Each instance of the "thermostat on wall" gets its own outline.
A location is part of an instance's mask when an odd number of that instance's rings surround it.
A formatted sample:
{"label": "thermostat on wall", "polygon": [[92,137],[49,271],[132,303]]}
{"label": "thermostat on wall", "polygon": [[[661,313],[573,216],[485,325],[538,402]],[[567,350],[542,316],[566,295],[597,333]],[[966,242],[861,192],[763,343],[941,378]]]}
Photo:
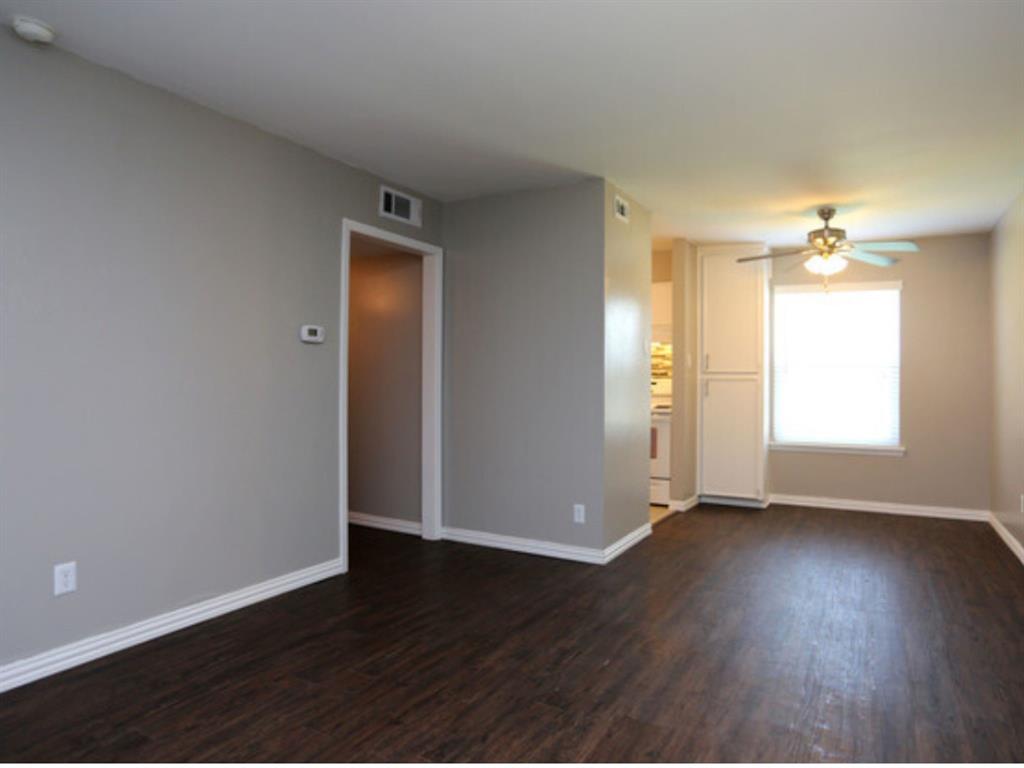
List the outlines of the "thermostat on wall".
{"label": "thermostat on wall", "polygon": [[323,343],[325,335],[325,331],[323,326],[315,325],[302,325],[300,331],[300,338],[302,342],[317,344]]}

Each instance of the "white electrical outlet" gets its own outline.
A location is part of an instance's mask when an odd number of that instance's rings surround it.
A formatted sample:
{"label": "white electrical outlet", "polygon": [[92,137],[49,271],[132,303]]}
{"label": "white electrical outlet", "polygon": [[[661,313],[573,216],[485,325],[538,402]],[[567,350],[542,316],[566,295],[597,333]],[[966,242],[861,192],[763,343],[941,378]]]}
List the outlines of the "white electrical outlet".
{"label": "white electrical outlet", "polygon": [[75,561],[54,565],[54,595],[57,596],[67,593],[76,591],[77,587],[77,566]]}
{"label": "white electrical outlet", "polygon": [[586,519],[586,512],[585,505],[581,504],[574,504],[573,509],[573,517],[574,523],[581,524],[585,523]]}

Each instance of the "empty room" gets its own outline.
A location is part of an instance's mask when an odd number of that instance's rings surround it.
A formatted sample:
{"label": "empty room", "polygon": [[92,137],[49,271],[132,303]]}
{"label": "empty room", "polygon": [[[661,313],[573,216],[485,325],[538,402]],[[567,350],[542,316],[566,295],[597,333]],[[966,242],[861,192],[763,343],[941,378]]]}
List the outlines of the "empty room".
{"label": "empty room", "polygon": [[68,0],[0,0],[0,762],[586,762],[1024,762],[1024,0]]}

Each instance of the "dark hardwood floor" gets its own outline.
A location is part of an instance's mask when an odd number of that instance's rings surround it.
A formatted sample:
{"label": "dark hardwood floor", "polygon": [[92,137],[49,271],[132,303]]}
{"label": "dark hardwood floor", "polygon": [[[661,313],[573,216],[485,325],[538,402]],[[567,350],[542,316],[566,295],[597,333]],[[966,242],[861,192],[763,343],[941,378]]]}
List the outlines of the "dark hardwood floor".
{"label": "dark hardwood floor", "polygon": [[773,506],[764,512],[704,506],[658,524],[654,535],[605,568],[353,528],[351,573],[257,605],[0,696],[0,757],[6,760],[417,761],[425,760],[754,761],[1024,761],[1024,569],[986,524]]}

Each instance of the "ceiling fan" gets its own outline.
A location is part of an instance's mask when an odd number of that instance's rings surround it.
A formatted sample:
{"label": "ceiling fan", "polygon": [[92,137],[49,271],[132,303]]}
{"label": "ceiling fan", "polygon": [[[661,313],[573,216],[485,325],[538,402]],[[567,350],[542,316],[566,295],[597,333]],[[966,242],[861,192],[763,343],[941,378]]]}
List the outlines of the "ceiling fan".
{"label": "ceiling fan", "polygon": [[836,213],[835,207],[821,207],[817,212],[825,227],[808,232],[807,238],[810,248],[766,254],[759,256],[739,258],[738,263],[797,255],[808,256],[803,266],[811,273],[823,276],[827,283],[827,278],[845,269],[850,259],[881,267],[888,267],[899,261],[895,258],[874,251],[901,252],[917,252],[920,248],[912,241],[894,241],[856,244],[847,240],[845,229],[830,227],[829,223]]}

